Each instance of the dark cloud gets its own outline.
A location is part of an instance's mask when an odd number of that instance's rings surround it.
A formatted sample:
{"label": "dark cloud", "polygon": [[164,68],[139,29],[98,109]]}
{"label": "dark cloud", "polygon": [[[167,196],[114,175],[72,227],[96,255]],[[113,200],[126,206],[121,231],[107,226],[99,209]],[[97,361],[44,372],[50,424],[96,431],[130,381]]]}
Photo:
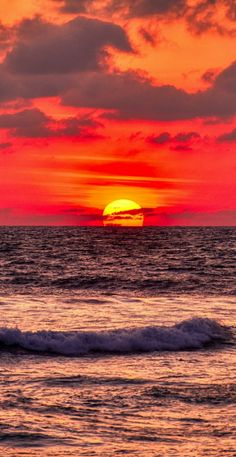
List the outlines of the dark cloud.
{"label": "dark cloud", "polygon": [[111,114],[110,117],[120,117],[124,119],[136,118],[145,119],[150,119],[173,120],[176,118],[184,118],[200,116],[205,116],[209,107],[198,100],[197,107],[195,101],[196,97],[188,94],[185,91],[177,89],[173,86],[155,86],[149,81],[132,72],[127,72],[120,74],[91,73],[91,75],[81,76],[77,83],[77,87],[74,87],[67,91],[62,98],[63,103],[67,105],[88,107],[109,110],[113,110],[118,114]]}
{"label": "dark cloud", "polygon": [[0,114],[0,128],[5,129],[9,129],[12,135],[22,137],[43,137],[47,136],[47,124],[49,119],[44,113],[37,109],[31,109],[18,112],[14,114]]}
{"label": "dark cloud", "polygon": [[227,133],[224,134],[219,136],[217,139],[219,142],[232,142],[236,141],[236,129],[233,129],[231,132]]}
{"label": "dark cloud", "polygon": [[0,115],[0,129],[7,129],[12,136],[27,138],[42,138],[71,136],[78,137],[85,139],[97,139],[102,137],[93,130],[102,125],[92,119],[84,117],[82,118],[73,117],[60,120],[56,120],[48,116],[38,109],[34,108],[33,109],[23,110],[13,114],[4,114]]}
{"label": "dark cloud", "polygon": [[202,34],[209,31],[214,31],[221,35],[230,34],[235,35],[236,30],[228,25],[224,25],[224,21],[219,21],[217,15],[220,9],[224,14],[226,20],[234,22],[236,19],[236,7],[235,0],[200,0],[188,8],[186,15],[186,19],[189,25],[191,31],[197,34]]}
{"label": "dark cloud", "polygon": [[76,107],[95,108],[107,111],[106,116],[111,118],[132,119],[144,119],[169,121],[198,118],[228,118],[236,114],[236,64],[235,62],[217,76],[212,86],[205,90],[194,93],[188,93],[171,85],[161,86],[156,86],[149,80],[133,72],[118,73],[90,72],[68,75],[63,74],[37,75],[13,75],[2,66],[0,70],[0,100],[4,102],[21,98],[25,99],[57,96],[61,98],[63,104]]}
{"label": "dark cloud", "polygon": [[236,21],[236,5],[235,0],[228,0],[228,1],[226,0],[225,2],[228,7],[227,12],[227,16],[230,20],[235,21]]}
{"label": "dark cloud", "polygon": [[147,142],[158,146],[167,145],[165,144],[170,145],[172,150],[183,152],[188,152],[192,151],[192,149],[191,144],[196,140],[200,138],[200,135],[196,132],[191,132],[193,131],[189,132],[181,132],[173,136],[168,132],[164,132],[156,136],[154,135],[147,137]]}
{"label": "dark cloud", "polygon": [[81,131],[81,127],[84,127],[93,126],[93,125],[92,121],[87,120],[89,121],[87,123],[82,121],[80,122],[77,118],[73,117],[75,118],[69,118],[59,122],[60,123],[56,123],[56,128],[55,128],[50,131],[52,135],[59,136],[75,136],[80,135]]}
{"label": "dark cloud", "polygon": [[193,131],[189,132],[181,132],[174,136],[173,139],[175,142],[186,143],[187,143],[195,139],[199,139],[200,137],[200,135],[196,132]]}
{"label": "dark cloud", "polygon": [[216,69],[210,69],[206,71],[202,76],[202,81],[209,84],[212,84],[214,81],[218,72]]}
{"label": "dark cloud", "polygon": [[0,50],[3,50],[7,48],[11,40],[11,29],[7,27],[3,24],[0,21]]}
{"label": "dark cloud", "polygon": [[144,40],[144,41],[153,46],[156,44],[156,40],[154,36],[143,27],[142,26],[139,30],[140,35],[141,35]]}
{"label": "dark cloud", "polygon": [[217,78],[213,86],[206,90],[191,94],[170,85],[162,86],[154,86],[149,80],[145,80],[135,73],[129,72],[119,74],[91,73],[90,75],[82,76],[77,82],[77,87],[73,87],[66,92],[62,97],[62,102],[67,105],[82,107],[98,108],[112,111],[109,116],[111,118],[134,119],[148,119],[168,121],[206,117],[228,117],[236,114],[236,65],[232,64],[229,68],[221,73]]}
{"label": "dark cloud", "polygon": [[149,136],[147,139],[148,142],[154,144],[158,145],[162,145],[170,142],[171,140],[171,136],[168,132],[164,132],[156,136]]}
{"label": "dark cloud", "polygon": [[[60,75],[55,74],[43,75],[17,75],[13,81],[15,93],[17,88],[18,97],[26,99],[30,99],[50,97],[59,97],[68,90],[69,87],[74,87],[79,76],[75,75]],[[11,96],[11,93],[8,95]]]}
{"label": "dark cloud", "polygon": [[[122,49],[130,52],[130,47],[123,29],[111,23],[80,17],[61,25],[46,23],[39,17],[29,20],[24,20],[17,26],[18,40],[12,51],[9,52],[5,60],[0,66],[0,101],[4,103],[14,100],[27,100],[44,97],[59,97],[63,104],[76,107],[101,109],[106,111],[105,116],[110,118],[160,120],[169,121],[199,118],[228,118],[236,114],[236,61],[216,76],[210,87],[204,90],[193,93],[188,93],[171,85],[157,86],[152,82],[136,72],[112,73],[107,73],[99,67],[100,50],[107,44],[112,44]],[[161,137],[155,140],[162,141]]]}
{"label": "dark cloud", "polygon": [[0,101],[3,102],[7,101],[12,100],[19,97],[19,88],[17,83],[13,77],[0,66]]}
{"label": "dark cloud", "polygon": [[190,145],[184,144],[178,144],[174,146],[171,149],[178,152],[189,152],[193,151],[193,149]]}
{"label": "dark cloud", "polygon": [[[222,35],[227,34],[234,34],[236,30],[229,25],[232,22],[236,22],[236,7],[235,0],[196,0],[194,3],[189,0],[109,0],[100,4],[94,0],[52,0],[58,4],[60,9],[63,13],[96,13],[110,16],[117,14],[126,18],[149,18],[154,16],[160,19],[168,20],[185,19],[191,32],[198,34],[202,34],[209,31],[213,31]],[[225,18],[230,23],[225,26],[225,20],[219,21],[218,15],[219,10],[223,13]]]}
{"label": "dark cloud", "polygon": [[[171,15],[175,17],[180,17],[186,9],[186,0],[107,0],[106,4],[101,6],[102,11],[111,14],[119,13],[126,17],[141,17],[160,16]],[[60,10],[64,13],[85,13],[97,8],[97,3],[93,0],[52,0],[59,4]]]}
{"label": "dark cloud", "polygon": [[201,34],[209,30],[215,28],[218,33],[222,34],[224,30],[223,26],[214,21],[215,9],[217,5],[217,0],[207,0],[199,2],[191,8],[187,16],[187,19],[190,26],[191,30],[198,34]]}
{"label": "dark cloud", "polygon": [[88,12],[90,6],[93,2],[93,0],[53,0],[53,1],[58,3],[60,8],[61,12],[70,14],[79,13],[84,13]]}
{"label": "dark cloud", "polygon": [[59,138],[62,137],[76,137],[82,139],[80,140],[85,140],[89,141],[102,139],[106,138],[95,130],[102,125],[94,120],[87,117],[81,118],[73,117],[57,121],[51,120],[46,132],[46,136],[49,137]]}
{"label": "dark cloud", "polygon": [[59,25],[45,22],[41,19],[37,17],[31,20],[26,20],[22,22],[18,29],[18,40],[13,48],[8,54],[5,60],[4,65],[10,72],[20,74],[42,75],[45,74],[65,74],[73,72],[94,71],[99,69],[102,61],[108,53],[103,49],[108,46],[112,46],[124,52],[132,52],[131,46],[123,29],[119,26],[112,23],[94,19],[90,19],[83,17],[78,17],[66,23]]}
{"label": "dark cloud", "polygon": [[228,67],[221,72],[217,77],[214,84],[215,88],[215,90],[220,90],[225,91],[234,95],[236,94],[236,61],[235,61]]}
{"label": "dark cloud", "polygon": [[[155,214],[155,208],[141,208],[137,209],[123,210],[117,211],[112,213],[112,216],[116,216],[114,217],[117,218],[117,216],[121,216],[121,219],[123,219],[122,215],[123,216],[127,215],[127,216],[146,215],[151,215]],[[106,219],[106,216],[104,216],[103,219]]]}
{"label": "dark cloud", "polygon": [[145,17],[156,16],[173,15],[174,17],[178,17],[182,16],[186,8],[186,0],[123,0],[111,0],[108,4],[109,11],[113,12],[121,10],[124,14],[130,17]]}
{"label": "dark cloud", "polygon": [[[235,33],[236,31],[229,26],[223,25],[224,20],[219,21],[217,15],[220,9],[229,21],[236,22],[236,5],[235,0],[198,0],[193,3],[188,0],[132,0],[124,0],[123,4],[125,4],[129,15],[133,17],[141,17],[158,15],[168,19],[185,18],[191,31],[198,34],[202,34],[211,30],[216,32],[222,35],[230,33]],[[118,0],[111,2],[115,5],[123,3]]]}
{"label": "dark cloud", "polygon": [[0,65],[0,103],[5,103],[14,101],[16,103],[27,103],[27,100],[38,98],[51,97],[58,97],[66,91],[69,87],[73,87],[77,80],[78,76],[73,74],[44,74],[46,75],[38,74],[18,74],[6,68],[4,63]]}
{"label": "dark cloud", "polygon": [[4,143],[0,143],[0,151],[4,151],[10,148],[11,148],[12,144],[11,142],[2,142]]}
{"label": "dark cloud", "polygon": [[69,88],[76,87],[79,78],[78,74],[59,74],[37,75],[19,74],[13,73],[6,69],[3,63],[0,67],[0,103],[5,104],[13,101],[16,106],[21,104],[27,106],[31,99],[42,98],[59,97],[68,91]]}

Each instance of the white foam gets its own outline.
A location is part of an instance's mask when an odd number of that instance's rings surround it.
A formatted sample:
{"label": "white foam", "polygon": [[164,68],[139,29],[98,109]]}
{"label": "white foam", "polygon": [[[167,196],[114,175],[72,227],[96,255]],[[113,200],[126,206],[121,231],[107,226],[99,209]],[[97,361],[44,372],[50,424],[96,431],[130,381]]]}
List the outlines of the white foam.
{"label": "white foam", "polygon": [[48,331],[26,332],[13,328],[0,328],[0,343],[6,346],[17,346],[27,350],[77,356],[98,352],[105,353],[118,353],[123,354],[130,353],[160,351],[176,351],[190,349],[199,349],[215,341],[225,341],[229,334],[228,329],[214,320],[205,318],[192,318],[170,327],[160,327],[154,326],[142,328],[132,328],[95,332],[84,331],[62,332]]}

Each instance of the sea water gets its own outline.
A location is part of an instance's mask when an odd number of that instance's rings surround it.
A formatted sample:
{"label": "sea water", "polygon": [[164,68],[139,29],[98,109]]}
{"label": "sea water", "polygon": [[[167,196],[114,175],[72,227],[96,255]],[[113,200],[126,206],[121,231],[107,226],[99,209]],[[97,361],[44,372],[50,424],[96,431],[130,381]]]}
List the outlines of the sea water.
{"label": "sea water", "polygon": [[1,308],[0,343],[0,456],[94,456],[193,457],[208,456],[223,457],[236,455],[235,436],[235,374],[236,228],[88,228],[77,227],[53,228],[1,227],[0,232],[0,304]]}

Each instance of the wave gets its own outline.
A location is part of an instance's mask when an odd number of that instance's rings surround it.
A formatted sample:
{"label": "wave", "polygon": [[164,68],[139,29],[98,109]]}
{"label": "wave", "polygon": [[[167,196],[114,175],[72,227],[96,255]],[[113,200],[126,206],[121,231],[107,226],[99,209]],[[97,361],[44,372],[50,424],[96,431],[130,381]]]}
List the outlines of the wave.
{"label": "wave", "polygon": [[160,326],[155,326],[132,328],[128,328],[105,331],[74,331],[70,332],[52,331],[47,330],[34,332],[28,331],[24,332],[16,328],[0,328],[0,344],[5,347],[18,347],[30,351],[59,354],[67,356],[80,356],[94,353],[109,354],[126,354],[159,351],[173,351],[201,349],[208,345],[218,342],[224,343],[228,341],[230,337],[230,329],[222,325],[215,320],[206,318],[194,318],[180,322],[172,327]]}
{"label": "wave", "polygon": [[146,393],[150,394],[154,398],[159,400],[163,398],[169,399],[173,399],[188,403],[195,403],[202,404],[206,403],[215,404],[219,404],[223,403],[225,404],[232,403],[236,403],[236,385],[228,383],[226,384],[195,384],[185,384],[180,386],[176,385],[174,387],[170,386],[164,387],[163,386],[153,387]]}

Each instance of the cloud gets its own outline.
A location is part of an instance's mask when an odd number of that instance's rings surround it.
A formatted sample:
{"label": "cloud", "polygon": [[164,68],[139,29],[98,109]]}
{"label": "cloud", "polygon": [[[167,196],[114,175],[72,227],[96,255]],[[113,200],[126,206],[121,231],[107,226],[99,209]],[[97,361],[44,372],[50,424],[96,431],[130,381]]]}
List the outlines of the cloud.
{"label": "cloud", "polygon": [[143,27],[142,26],[139,30],[139,34],[141,35],[145,42],[151,45],[152,46],[154,46],[156,44],[156,40],[154,36]]}
{"label": "cloud", "polygon": [[3,151],[9,150],[12,146],[12,143],[10,142],[2,142],[4,143],[0,143],[0,149],[1,153]]}
{"label": "cloud", "polygon": [[236,63],[234,62],[217,76],[212,86],[204,90],[194,93],[188,93],[171,85],[156,86],[149,80],[134,72],[112,73],[106,73],[102,71],[84,72],[75,74],[23,75],[15,75],[4,69],[4,63],[0,69],[0,100],[4,102],[21,98],[26,99],[45,97],[60,97],[62,104],[75,107],[101,109],[107,112],[105,117],[125,119],[141,119],[170,121],[199,118],[228,118],[236,114]]}
{"label": "cloud", "polygon": [[18,97],[19,97],[18,85],[14,85],[14,78],[13,78],[5,71],[4,70],[0,64],[0,101],[3,102],[11,100],[13,100]]}
{"label": "cloud", "polygon": [[103,137],[93,130],[101,126],[98,122],[88,117],[84,117],[80,118],[74,117],[59,120],[55,120],[38,109],[34,108],[32,109],[26,109],[13,114],[0,114],[0,129],[5,129],[9,130],[12,136],[27,138],[32,138],[67,137],[79,137],[82,139],[98,139]]}
{"label": "cloud", "polygon": [[[149,216],[155,214],[156,210],[156,208],[147,208],[143,207],[145,208],[134,209],[126,210],[121,210],[114,212],[108,217],[113,216],[117,219],[118,219],[120,215],[121,220],[125,218],[122,216],[133,216],[144,215]],[[107,216],[103,216],[104,221],[105,220]]]}
{"label": "cloud", "polygon": [[0,102],[5,103],[14,101],[15,103],[19,102],[23,104],[23,102],[27,103],[28,100],[32,99],[48,97],[60,97],[70,87],[76,86],[75,85],[79,76],[72,74],[63,75],[59,74],[37,75],[17,74],[6,69],[4,64],[0,65]]}
{"label": "cloud", "polygon": [[156,136],[152,135],[152,136],[147,137],[147,141],[152,144],[159,145],[163,145],[169,143],[171,140],[171,136],[168,132],[164,132]]}
{"label": "cloud", "polygon": [[0,128],[5,129],[10,129],[12,134],[16,136],[27,137],[27,136],[34,137],[42,137],[46,136],[47,130],[46,126],[49,119],[44,113],[37,109],[31,109],[18,112],[14,114],[0,114]]}
{"label": "cloud", "polygon": [[83,17],[77,17],[70,21],[60,25],[46,22],[42,19],[38,17],[31,20],[24,20],[18,28],[18,39],[12,50],[8,53],[3,66],[12,73],[33,75],[56,74],[66,74],[76,72],[92,71],[99,70],[101,66],[101,62],[107,55],[106,47],[110,46],[114,47],[123,52],[132,52],[131,46],[123,29],[119,26],[110,22],[106,22],[96,19],[91,19]]}
{"label": "cloud", "polygon": [[235,35],[236,29],[232,29],[229,25],[225,25],[225,20],[220,20],[217,16],[218,12],[224,13],[224,19],[233,22],[236,20],[236,7],[235,0],[200,0],[188,8],[186,16],[186,19],[189,25],[190,30],[195,33],[200,35],[209,31],[214,31],[221,35],[230,34]]}
{"label": "cloud", "polygon": [[63,104],[72,106],[96,108],[114,111],[109,114],[109,118],[136,119],[144,119],[168,121],[189,119],[205,117],[228,117],[236,114],[236,64],[234,63],[218,75],[213,85],[209,89],[193,93],[189,93],[170,85],[156,86],[150,81],[133,72],[107,74],[102,72],[86,74],[86,78],[83,74],[77,82],[76,87],[71,87],[62,97]]}
{"label": "cloud", "polygon": [[[196,0],[194,3],[189,0],[108,0],[104,2],[100,2],[95,0],[52,0],[59,5],[60,12],[69,14],[84,13],[97,14],[101,16],[107,15],[112,16],[117,14],[126,19],[143,18],[150,18],[155,17],[159,20],[168,20],[185,19],[190,31],[198,35],[212,31],[222,35],[229,34],[235,34],[236,30],[230,25],[236,21],[236,7],[235,0]],[[221,10],[221,17],[223,14],[223,19],[219,20],[218,14]]]}
{"label": "cloud", "polygon": [[139,17],[141,18],[153,16],[157,16],[172,15],[175,17],[181,17],[186,8],[186,1],[184,0],[128,0],[111,0],[108,4],[109,11],[113,11],[122,10],[127,16],[132,17]]}
{"label": "cloud", "polygon": [[220,135],[217,139],[219,142],[231,142],[236,141],[236,129],[233,129],[231,132]]}
{"label": "cloud", "polygon": [[183,144],[178,144],[174,146],[171,149],[178,152],[190,152],[194,149],[189,145]]}
{"label": "cloud", "polygon": [[0,22],[0,50],[3,50],[7,48],[11,40],[11,29],[6,26]]}
{"label": "cloud", "polygon": [[110,45],[126,52],[132,52],[127,36],[122,28],[112,23],[83,17],[77,17],[70,21],[60,25],[46,22],[39,17],[22,21],[17,27],[17,41],[0,66],[0,102],[6,102],[20,99],[27,100],[46,97],[59,97],[62,104],[80,108],[93,108],[105,111],[104,116],[114,119],[138,119],[170,121],[199,118],[228,118],[236,114],[236,61],[218,74],[207,89],[193,93],[189,93],[172,85],[157,86],[152,81],[136,72],[132,71],[120,72],[108,72],[106,67],[101,67],[101,59],[105,48]]}
{"label": "cloud", "polygon": [[[175,17],[181,16],[181,15],[186,8],[186,0],[108,0],[100,7],[100,11],[106,12],[109,14],[114,14],[118,13],[126,17],[133,18],[139,17],[162,16],[169,14]],[[99,9],[98,4],[95,0],[52,0],[60,5],[60,10],[64,13],[85,13]]]}
{"label": "cloud", "polygon": [[132,72],[107,74],[105,73],[91,73],[90,75],[82,76],[77,82],[77,87],[73,87],[62,96],[62,102],[67,105],[96,108],[114,111],[109,117],[119,117],[123,119],[157,119],[168,120],[175,119],[176,115],[180,118],[185,118],[192,117],[196,108],[193,103],[188,94],[181,90],[176,89],[174,86],[155,86],[149,81]]}
{"label": "cloud", "polygon": [[50,124],[50,128],[48,132],[48,136],[56,137],[60,137],[64,136],[68,137],[79,137],[85,140],[85,139],[89,140],[105,138],[100,134],[95,131],[98,127],[102,127],[102,124],[86,116],[80,118],[76,117],[70,117],[65,119],[57,120],[51,120]]}
{"label": "cloud", "polygon": [[179,151],[188,152],[192,151],[192,147],[191,146],[194,141],[199,139],[200,135],[196,132],[192,131],[188,132],[181,132],[173,136],[168,132],[163,132],[158,135],[157,136],[153,135],[147,137],[146,140],[149,143],[157,146],[170,145],[172,150]]}
{"label": "cloud", "polygon": [[202,78],[202,81],[208,84],[212,84],[214,82],[214,78],[215,79],[218,72],[218,70],[214,69],[210,69],[208,70],[203,74],[201,80]]}
{"label": "cloud", "polygon": [[221,72],[218,75],[215,81],[214,86],[216,91],[222,90],[232,94],[236,94],[236,61],[233,62],[233,63]]}
{"label": "cloud", "polygon": [[93,0],[53,0],[54,2],[59,4],[60,6],[60,11],[63,13],[73,14],[76,13],[87,13],[90,7],[94,2]]}
{"label": "cloud", "polygon": [[187,143],[195,139],[199,139],[200,137],[200,135],[196,132],[193,131],[189,132],[181,132],[177,134],[177,135],[173,137],[174,142]]}

